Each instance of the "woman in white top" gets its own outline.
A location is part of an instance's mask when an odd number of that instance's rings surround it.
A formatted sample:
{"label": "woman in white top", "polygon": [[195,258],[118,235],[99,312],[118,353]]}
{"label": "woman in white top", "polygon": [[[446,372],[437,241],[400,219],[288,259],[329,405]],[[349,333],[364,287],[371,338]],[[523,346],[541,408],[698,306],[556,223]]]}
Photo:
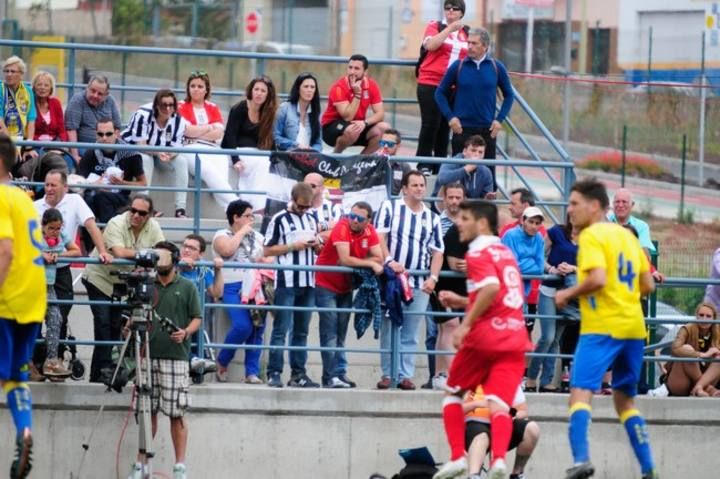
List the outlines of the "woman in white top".
{"label": "woman in white top", "polygon": [[[209,75],[203,71],[192,71],[186,83],[186,99],[178,104],[178,112],[188,123],[185,130],[185,144],[195,148],[201,148],[216,149],[224,134],[225,129],[222,115],[218,106],[208,100],[211,93],[211,86]],[[194,176],[196,161],[200,160],[201,168],[201,178],[209,188],[223,190],[231,190],[228,177],[229,165],[227,156],[215,154],[199,154],[189,153],[183,155],[186,159],[190,175]],[[231,201],[238,199],[236,194],[227,191],[222,193],[213,193],[216,202],[225,209]]]}
{"label": "woman in white top", "polygon": [[[253,229],[254,218],[252,205],[247,201],[239,199],[230,203],[226,210],[229,227],[215,232],[212,243],[213,256],[222,258],[225,262],[256,263],[262,261],[264,237]],[[232,324],[225,338],[225,344],[237,344],[260,345],[263,341],[264,323],[258,326],[254,325],[248,309],[230,308],[226,310]],[[223,273],[225,282],[223,297],[223,304],[241,304],[242,281],[246,278],[246,268],[226,268]],[[259,359],[262,351],[258,349],[247,349],[245,355],[245,383],[259,384],[263,382],[259,377]],[[217,379],[222,382],[227,381],[227,368],[235,355],[236,349],[222,349],[217,358]]]}

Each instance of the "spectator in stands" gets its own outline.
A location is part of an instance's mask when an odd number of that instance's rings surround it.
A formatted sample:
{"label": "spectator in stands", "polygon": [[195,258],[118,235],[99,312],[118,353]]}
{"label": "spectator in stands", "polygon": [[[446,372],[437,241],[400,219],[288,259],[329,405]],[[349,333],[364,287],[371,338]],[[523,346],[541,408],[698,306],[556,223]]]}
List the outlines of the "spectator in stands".
{"label": "spectator in stands", "polygon": [[[63,109],[62,105],[59,99],[53,95],[55,92],[55,78],[49,73],[45,71],[40,71],[33,77],[32,84],[32,89],[34,93],[37,116],[35,122],[35,130],[33,139],[37,141],[68,141],[68,136],[65,127]],[[38,154],[41,155],[45,152],[50,151],[54,151],[62,154],[68,164],[68,170],[74,171],[75,163],[67,151],[60,147],[55,148],[47,147],[43,147],[38,150]]]}
{"label": "spectator in stands", "polygon": [[[720,324],[717,323],[718,315],[717,309],[711,303],[702,303],[697,306],[695,313],[695,319],[703,321],[715,321],[715,323],[688,323],[679,329],[671,348],[671,354],[676,357],[705,359],[709,360],[720,358]],[[670,362],[667,366],[666,388],[671,396],[720,396],[718,380],[720,380],[720,363],[700,362]]]}
{"label": "spectator in stands", "polygon": [[[117,105],[113,97],[109,95],[110,85],[108,78],[103,75],[94,74],[90,77],[85,91],[81,91],[74,94],[68,103],[65,112],[65,125],[69,141],[74,142],[94,143],[96,135],[96,125],[99,118],[111,118],[115,129],[120,130],[122,123]],[[76,148],[71,148],[70,152],[76,162],[80,162],[81,152]]]}
{"label": "spectator in stands", "polygon": [[[539,232],[544,220],[544,215],[540,209],[536,207],[528,207],[523,213],[521,225],[508,231],[502,238],[502,243],[506,245],[515,255],[520,271],[524,275],[539,275],[544,273],[544,238]],[[529,296],[531,285],[529,280],[524,280],[525,286],[525,296]]]}
{"label": "spectator in stands", "polygon": [[[573,285],[577,282],[577,240],[578,232],[568,219],[564,225],[556,225],[550,228],[545,239],[545,249],[547,256],[544,267],[544,273],[552,275],[558,275],[561,279],[543,281],[539,290],[538,313],[545,316],[553,316],[559,313],[565,320],[545,319],[540,319],[541,335],[534,352],[539,353],[557,354],[559,350],[559,344],[568,320],[579,321],[578,305],[572,305],[558,311],[553,300],[558,289],[564,289]],[[527,375],[526,390],[544,392],[556,392],[559,390],[553,384],[556,358],[541,358],[533,357],[530,362]],[[542,367],[542,372],[539,379],[539,388],[537,379]]]}
{"label": "spectator in stands", "polygon": [[629,189],[621,188],[616,191],[613,199],[612,206],[613,211],[608,213],[607,217],[609,221],[622,225],[629,224],[633,226],[637,232],[638,238],[642,247],[643,247],[649,255],[655,252],[655,248],[652,242],[650,234],[650,228],[646,222],[631,214],[635,203],[634,202],[632,193]]}
{"label": "spectator in stands", "polygon": [[[98,257],[102,262],[107,264],[112,262],[112,256],[106,249],[102,233],[98,227],[94,214],[79,194],[68,193],[67,176],[64,171],[53,170],[47,173],[44,182],[45,196],[35,201],[34,205],[39,215],[43,215],[47,209],[52,208],[59,210],[63,218],[62,235],[75,241],[78,236],[78,227],[83,226],[89,235],[98,253]],[[74,299],[73,280],[69,263],[61,263],[57,268],[54,287],[57,298],[63,300],[70,300]],[[64,304],[59,306],[63,319],[61,338],[65,337],[65,333],[68,316],[72,306],[68,304]]]}
{"label": "spectator in stands", "polygon": [[[212,240],[213,256],[229,262],[248,263],[257,263],[262,261],[264,237],[253,229],[254,217],[251,204],[241,199],[230,202],[226,210],[229,227],[216,232]],[[231,322],[231,327],[225,338],[225,344],[239,344],[258,345],[262,344],[265,324],[254,325],[248,309],[231,308],[226,310]],[[259,270],[239,268],[227,268],[224,273],[225,281],[222,301],[226,304],[239,305],[243,293],[254,281]],[[261,349],[247,349],[245,353],[245,383],[260,384],[260,361]],[[221,382],[227,382],[228,366],[236,354],[236,349],[222,349],[218,356],[217,379]]]}
{"label": "spectator in stands", "polygon": [[[411,276],[408,281],[412,289],[413,301],[408,305],[403,305],[403,310],[407,313],[425,312],[428,306],[429,296],[435,289],[439,279],[438,275],[442,267],[444,246],[439,216],[432,212],[423,202],[426,191],[426,177],[418,170],[412,170],[403,177],[403,198],[383,201],[376,219],[376,228],[379,235],[385,264],[399,275],[407,270],[430,270],[430,276]],[[405,314],[402,325],[399,330],[401,349],[416,351],[418,345],[419,327],[423,319],[423,314]],[[401,356],[399,371],[400,375],[399,389],[412,390],[416,387],[412,380],[414,374],[416,357],[413,353]],[[390,369],[390,353],[383,353],[381,357],[382,378],[377,385],[378,389],[387,389],[391,386]],[[389,318],[384,318],[381,326],[380,343],[382,349],[390,349],[391,326]]]}
{"label": "spectator in stands", "polygon": [[[384,132],[379,143],[379,148],[378,153],[389,158],[396,155],[399,147],[402,141],[401,135],[399,131],[393,128],[387,128]],[[402,189],[402,179],[404,175],[412,169],[411,163],[395,161],[389,159],[388,164],[392,171],[391,194],[394,196],[400,194]]]}
{"label": "spectator in stands", "polygon": [[[146,194],[138,193],[132,196],[129,210],[112,218],[108,223],[103,233],[104,245],[114,258],[133,259],[139,250],[151,248],[160,241],[164,241],[165,237],[157,221],[153,217],[153,200]],[[113,291],[113,285],[121,282],[117,276],[110,275],[112,271],[131,271],[133,266],[107,266],[95,264],[88,264],[83,273],[82,280],[90,301],[110,301]],[[106,305],[91,305],[91,311],[93,315],[94,339],[98,341],[118,340],[120,336],[122,307]],[[102,382],[111,378],[113,365],[110,346],[95,346],[92,356],[90,375],[90,382]],[[98,257],[98,248],[91,253],[92,257]]]}
{"label": "spectator in stands", "polygon": [[315,217],[320,233],[328,233],[322,236],[324,240],[329,236],[329,232],[340,218],[342,214],[342,209],[340,204],[333,204],[325,194],[326,191],[324,183],[324,179],[319,173],[308,173],[304,178],[303,182],[309,185],[313,191],[313,195],[311,203],[312,207],[308,212]]}
{"label": "spectator in stands", "polygon": [[[291,194],[292,201],[288,208],[275,214],[268,225],[264,246],[264,256],[277,256],[277,264],[310,267],[314,265],[316,253],[321,246],[317,238],[318,227],[314,216],[308,213],[312,206],[313,191],[310,185],[300,182],[293,187]],[[275,280],[275,305],[288,307],[297,306],[309,308],[315,306],[315,273],[310,270],[295,271],[291,270],[278,270]],[[271,346],[285,346],[288,330],[292,329],[290,346],[306,346],[308,331],[311,315],[310,311],[291,311],[287,309],[281,309],[275,313],[270,342]],[[306,371],[307,351],[290,351],[291,378],[287,385],[292,387],[315,388],[320,385],[310,379]],[[268,364],[268,387],[282,387],[283,350],[270,350]]]}
{"label": "spectator in stands", "polygon": [[[450,164],[446,163],[440,167],[436,183],[434,197],[440,187],[448,184],[458,182],[463,184],[468,199],[483,199],[492,200],[496,199],[496,194],[494,190],[493,178],[490,170],[487,166],[475,163],[463,165],[459,163]],[[484,158],[485,142],[481,135],[473,135],[466,139],[462,153],[453,157],[459,159],[480,160]]]}
{"label": "spectator in stands", "polygon": [[[440,21],[431,20],[425,28],[417,73],[417,94],[421,117],[421,124],[416,155],[427,157],[433,156],[443,158],[447,156],[450,129],[435,101],[435,92],[449,66],[457,60],[462,60],[467,54],[467,43],[469,27],[462,23],[466,7],[464,0],[445,0],[443,5],[444,11],[444,19]],[[417,168],[426,174],[438,172],[439,164],[419,163]]]}
{"label": "spectator in stands", "polygon": [[[527,188],[518,188],[511,191],[509,210],[511,216],[515,221],[505,224],[500,230],[499,235],[501,239],[510,230],[520,225],[523,212],[530,206],[535,206],[535,202],[533,194]],[[540,280],[533,280],[531,283],[531,289],[529,294],[526,298],[527,310],[528,314],[532,315],[536,314],[539,294]],[[535,319],[526,317],[526,323],[531,332],[534,326]],[[547,232],[543,224],[539,231],[543,238],[547,237]]]}
{"label": "spectator in stands", "polygon": [[[12,56],[3,61],[3,80],[0,84],[0,132],[15,140],[34,140],[36,113],[35,100],[31,85],[23,80],[26,70],[26,63],[17,56]],[[37,152],[30,146],[21,147],[20,163],[25,162],[38,156]],[[30,177],[30,175],[25,174],[16,176],[25,176]]]}
{"label": "spectator in stands", "polygon": [[[720,310],[720,284],[711,284],[706,287],[704,302],[713,304],[717,310]],[[715,280],[720,280],[720,248],[715,250],[712,258],[710,279]]]}
{"label": "spectator in stands", "polygon": [[[363,146],[362,154],[371,154],[377,150],[382,134],[391,126],[384,122],[384,109],[381,91],[376,81],[368,76],[367,72],[369,63],[365,55],[355,54],[350,57],[347,68],[347,75],[340,78],[332,85],[329,91],[328,105],[321,119],[323,139],[328,145],[333,146],[335,153],[340,153],[350,146]],[[368,116],[367,110],[372,109],[372,114]]]}
{"label": "spectator in stands", "polygon": [[280,105],[275,122],[273,136],[274,142],[278,149],[284,151],[297,149],[322,151],[322,144],[320,120],[320,97],[317,79],[312,73],[305,72],[300,74],[295,80],[291,88],[288,100]]}
{"label": "spectator in stands", "polygon": [[[445,249],[443,256],[442,271],[453,271],[466,274],[465,255],[469,245],[460,241],[458,230],[455,223],[459,216],[460,209],[459,205],[465,198],[465,188],[460,182],[446,184],[442,189],[444,209],[440,215],[440,219]],[[453,335],[460,322],[462,310],[456,309],[457,317],[444,317],[434,316],[432,326],[427,320],[428,330],[437,329],[435,349],[439,351],[454,351]],[[435,360],[435,373],[431,381],[433,389],[443,389],[447,379],[447,375],[453,356],[445,355],[436,355]],[[465,278],[453,278],[441,276],[436,289],[438,291],[451,291],[461,296],[467,296],[467,290]],[[434,311],[443,312],[448,311],[440,303],[437,295],[431,295],[430,302]]]}
{"label": "spectator in stands", "polygon": [[[468,137],[479,134],[486,142],[485,159],[496,159],[496,138],[502,128],[502,123],[510,112],[514,97],[512,85],[506,68],[502,62],[498,61],[489,53],[490,35],[488,31],[482,28],[473,28],[468,35],[468,50],[467,57],[454,63],[449,67],[435,93],[435,99],[441,112],[446,119],[453,133],[452,140],[452,152],[453,156],[461,152]],[[500,110],[496,116],[496,101],[498,88],[502,94],[503,100]],[[495,179],[495,169],[493,165],[490,169]],[[450,103],[454,90],[454,100],[451,107]]]}
{"label": "spectator in stands", "polygon": [[[179,101],[178,112],[187,122],[184,133],[185,139],[185,144],[195,149],[202,148],[212,150],[218,149],[219,144],[224,135],[225,128],[221,111],[215,103],[209,101],[211,93],[211,85],[209,75],[203,71],[192,71],[186,82],[186,96],[184,101]],[[228,191],[232,189],[229,183],[229,167],[227,155],[186,153],[182,155],[185,159],[190,175],[195,176],[196,161],[201,162],[201,178],[209,188],[227,191],[220,193],[213,193],[215,200],[225,210],[229,203],[237,199],[237,195]],[[186,197],[188,192],[183,192]]]}
{"label": "spectator in stands", "polygon": [[96,141],[100,147],[90,150],[86,150],[82,156],[77,168],[77,173],[87,179],[89,184],[99,184],[108,185],[108,189],[87,189],[84,194],[84,198],[90,208],[101,223],[107,223],[118,211],[129,204],[130,190],[120,189],[124,186],[147,186],[147,181],[144,173],[141,154],[135,151],[103,149],[102,145],[112,145],[118,143],[118,132],[115,128],[110,118],[98,119],[96,130]]}
{"label": "spectator in stands", "polygon": [[[132,116],[121,137],[124,142],[135,145],[161,146],[174,148],[181,147],[187,122],[177,112],[177,100],[173,91],[168,89],[160,89],[156,94],[152,103],[142,105]],[[188,168],[184,156],[173,152],[147,152],[141,154],[144,172],[146,176],[148,185],[152,185],[152,180],[155,167],[170,169],[174,174],[173,186],[177,188],[188,188]],[[175,217],[186,218],[186,205],[187,193],[183,191],[175,191]]]}
{"label": "spectator in stands", "polygon": [[[371,222],[372,216],[372,208],[368,203],[361,201],[354,204],[348,214],[335,225],[318,258],[316,264],[326,266],[343,266],[357,268],[370,268],[378,275],[383,273],[383,260],[378,236]],[[316,275],[316,304],[318,308],[352,308],[352,274],[318,271]],[[344,347],[350,316],[348,312],[319,311],[319,326],[321,347]],[[322,381],[323,387],[334,388],[344,388],[355,387],[356,383],[347,377],[347,363],[344,352],[338,351],[321,353],[323,366]]]}

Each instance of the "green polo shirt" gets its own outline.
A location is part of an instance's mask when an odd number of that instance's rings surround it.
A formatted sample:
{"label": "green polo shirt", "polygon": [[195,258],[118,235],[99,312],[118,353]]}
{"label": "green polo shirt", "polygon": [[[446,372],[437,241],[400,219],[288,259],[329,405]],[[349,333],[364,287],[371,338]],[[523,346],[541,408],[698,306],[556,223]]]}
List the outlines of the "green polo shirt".
{"label": "green polo shirt", "polygon": [[[202,313],[199,295],[197,289],[193,283],[176,273],[174,279],[166,286],[156,280],[154,285],[157,296],[155,311],[158,315],[169,318],[179,327],[186,328],[194,318],[202,318]],[[170,338],[170,333],[162,329],[158,320],[154,314],[153,321],[153,327],[150,338],[150,357],[157,359],[166,359],[185,360],[189,359],[191,341],[189,337],[182,343],[175,343]]]}

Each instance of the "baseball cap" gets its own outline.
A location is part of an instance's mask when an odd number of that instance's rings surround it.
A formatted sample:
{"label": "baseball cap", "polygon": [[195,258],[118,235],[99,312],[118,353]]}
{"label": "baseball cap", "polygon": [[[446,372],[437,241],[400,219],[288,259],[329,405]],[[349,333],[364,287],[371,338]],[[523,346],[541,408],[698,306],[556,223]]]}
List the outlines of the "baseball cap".
{"label": "baseball cap", "polygon": [[534,206],[529,206],[531,207],[526,208],[523,213],[523,217],[524,219],[536,217],[540,217],[543,219],[545,219],[543,212],[539,208]]}

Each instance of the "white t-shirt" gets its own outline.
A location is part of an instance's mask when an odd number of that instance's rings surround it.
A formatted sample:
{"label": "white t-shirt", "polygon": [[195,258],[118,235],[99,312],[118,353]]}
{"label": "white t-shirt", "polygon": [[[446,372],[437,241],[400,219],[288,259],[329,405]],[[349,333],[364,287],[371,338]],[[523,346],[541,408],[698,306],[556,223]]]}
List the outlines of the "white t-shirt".
{"label": "white t-shirt", "polygon": [[205,108],[203,107],[199,107],[201,108],[193,108],[197,125],[199,126],[203,126],[209,124],[209,119]]}
{"label": "white t-shirt", "polygon": [[[219,255],[214,247],[215,240],[220,237],[232,237],[235,233],[227,227],[226,229],[218,230],[213,237],[212,244],[213,257],[221,257],[223,261],[243,263],[253,263],[263,256],[263,249],[264,239],[263,235],[253,230],[251,234],[246,235],[241,242],[239,247],[232,256],[227,257]],[[246,270],[242,268],[223,268],[223,277],[225,284],[233,283],[242,281]]]}
{"label": "white t-shirt", "polygon": [[310,131],[306,128],[304,124],[301,123],[298,130],[298,134],[296,138],[296,142],[301,145],[310,145]]}
{"label": "white t-shirt", "polygon": [[[78,227],[84,225],[88,219],[95,219],[95,215],[80,195],[73,193],[66,193],[58,205],[53,207],[59,210],[63,217],[63,223],[62,234],[72,241],[75,241]],[[35,208],[41,218],[46,209],[54,208],[47,203],[44,197],[34,202]],[[69,266],[68,263],[63,266]]]}

